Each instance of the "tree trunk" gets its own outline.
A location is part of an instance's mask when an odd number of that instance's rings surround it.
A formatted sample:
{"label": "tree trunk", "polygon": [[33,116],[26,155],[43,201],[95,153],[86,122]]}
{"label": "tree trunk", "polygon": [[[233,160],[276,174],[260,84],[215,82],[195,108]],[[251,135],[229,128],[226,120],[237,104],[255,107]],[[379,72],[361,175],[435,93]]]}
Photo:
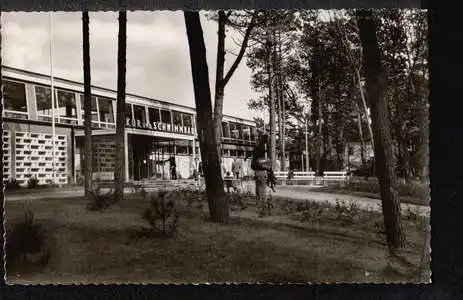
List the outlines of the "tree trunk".
{"label": "tree trunk", "polygon": [[354,102],[357,112],[357,121],[359,134],[360,144],[361,157],[362,165],[365,165],[366,163],[365,152],[365,142],[363,134],[363,130],[361,114],[361,110],[357,102]]}
{"label": "tree trunk", "polygon": [[275,167],[276,159],[276,126],[275,103],[275,86],[276,88],[275,79],[273,58],[274,30],[270,26],[267,30],[267,42],[266,40],[267,48],[267,63],[269,79],[269,99],[270,103],[269,107],[270,129],[270,160],[273,169]]}
{"label": "tree trunk", "polygon": [[429,124],[428,117],[429,119],[428,100],[427,94],[424,90],[423,92],[420,84],[416,84],[415,89],[416,97],[418,97],[417,102],[418,103],[417,116],[419,128],[419,133],[417,146],[418,152],[417,151],[418,170],[417,174],[421,182],[425,183],[429,182]]}
{"label": "tree trunk", "polygon": [[85,10],[82,14],[83,49],[83,62],[84,84],[84,132],[85,136],[84,151],[84,186],[85,196],[89,196],[92,189],[92,165],[93,161],[92,156],[92,144],[91,99],[91,83],[90,60],[89,30],[89,13]]}
{"label": "tree trunk", "polygon": [[369,120],[368,113],[368,107],[367,103],[363,89],[361,82],[361,79],[360,72],[357,68],[356,72],[359,89],[362,102],[364,111],[365,112],[366,120],[370,137],[370,142],[372,146],[373,149],[374,147],[374,137],[372,127],[372,125]]}
{"label": "tree trunk", "polygon": [[118,70],[117,93],[117,103],[116,136],[116,160],[114,173],[115,185],[115,201],[123,201],[123,195],[125,176],[125,158],[125,146],[125,125],[126,121],[125,116],[126,78],[126,56],[127,36],[126,32],[127,28],[127,15],[126,11],[119,11],[119,25],[118,48]]}
{"label": "tree trunk", "polygon": [[390,122],[388,116],[388,104],[385,95],[387,84],[387,78],[380,59],[380,50],[378,44],[376,33],[376,27],[372,12],[368,10],[358,10],[357,14],[360,38],[363,51],[363,56],[367,82],[367,90],[368,98],[371,110],[374,142],[376,169],[380,187],[383,214],[387,240],[390,249],[393,255],[395,250],[404,247],[405,243],[405,238],[401,222],[401,209],[397,189],[397,180],[394,168],[394,157],[390,129]]}
{"label": "tree trunk", "polygon": [[278,99],[279,103],[278,108],[279,132],[280,161],[281,171],[285,171],[285,125],[284,108],[285,104],[284,97],[284,80],[282,72],[282,48],[281,34],[282,33],[278,32],[278,49],[275,49],[275,54],[277,57],[276,62],[277,60],[277,66],[278,74],[277,78],[278,82]]}
{"label": "tree trunk", "polygon": [[218,13],[218,37],[217,56],[216,77],[215,88],[214,111],[214,128],[215,138],[217,146],[219,158],[222,156],[221,149],[222,125],[223,110],[224,86],[223,80],[224,76],[225,50],[225,28],[226,16],[224,11],[220,10]]}
{"label": "tree trunk", "polygon": [[321,93],[320,80],[318,80],[317,94],[318,104],[318,123],[317,128],[316,149],[316,172],[317,176],[321,176],[322,168],[321,164],[322,156],[322,131],[323,127],[322,116],[322,112]]}
{"label": "tree trunk", "polygon": [[225,28],[227,16],[223,11],[219,11],[218,28],[218,37],[217,58],[216,77],[214,103],[214,134],[216,141],[219,157],[222,157],[221,148],[222,139],[221,138],[223,134],[222,128],[223,110],[223,103],[225,87],[244,56],[253,27],[254,28],[258,12],[256,10],[253,14],[246,30],[240,50],[237,57],[230,68],[226,75],[224,77],[225,51],[225,41],[226,35]]}
{"label": "tree trunk", "polygon": [[224,188],[219,161],[213,123],[213,116],[209,83],[208,69],[206,57],[206,50],[200,21],[199,12],[184,12],[184,16],[189,47],[192,75],[194,87],[195,100],[197,115],[197,132],[201,149],[201,160],[202,158],[210,216],[212,222],[226,223],[229,219],[229,213],[228,202],[225,196]]}

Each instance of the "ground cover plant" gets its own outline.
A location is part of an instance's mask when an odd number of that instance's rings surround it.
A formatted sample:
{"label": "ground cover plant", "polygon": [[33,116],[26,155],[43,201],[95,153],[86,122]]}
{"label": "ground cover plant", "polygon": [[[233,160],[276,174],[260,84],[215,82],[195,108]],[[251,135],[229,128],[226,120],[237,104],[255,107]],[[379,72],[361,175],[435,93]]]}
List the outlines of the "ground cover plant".
{"label": "ground cover plant", "polygon": [[412,213],[404,223],[407,235],[407,256],[415,265],[409,273],[389,272],[385,266],[387,249],[382,231],[382,219],[378,213],[370,211],[359,211],[355,204],[346,203],[332,204],[273,197],[270,217],[257,218],[257,210],[254,199],[249,193],[229,194],[231,217],[229,224],[217,224],[208,221],[207,202],[203,191],[187,189],[171,190],[165,200],[172,203],[178,215],[175,234],[167,238],[157,235],[145,234],[154,227],[142,217],[144,212],[152,207],[151,191],[142,198],[140,190],[126,196],[124,201],[113,204],[105,210],[90,211],[86,209],[87,199],[83,198],[6,202],[6,223],[11,224],[24,219],[24,212],[30,210],[34,212],[35,220],[47,233],[47,246],[50,251],[50,258],[44,266],[30,266],[26,269],[16,268],[13,264],[7,274],[8,282],[16,283],[89,282],[305,282],[353,282],[416,281],[423,280],[415,269],[419,267],[424,239],[424,232],[421,217]]}

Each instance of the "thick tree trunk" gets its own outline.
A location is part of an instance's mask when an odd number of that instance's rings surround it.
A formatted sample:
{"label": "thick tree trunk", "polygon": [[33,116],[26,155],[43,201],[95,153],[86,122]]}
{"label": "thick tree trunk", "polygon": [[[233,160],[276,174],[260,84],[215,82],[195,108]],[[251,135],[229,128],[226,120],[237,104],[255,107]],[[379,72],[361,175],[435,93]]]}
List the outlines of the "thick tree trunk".
{"label": "thick tree trunk", "polygon": [[119,11],[119,25],[118,48],[118,70],[117,93],[117,103],[116,134],[116,160],[114,173],[115,185],[115,201],[123,201],[123,195],[125,176],[125,158],[125,146],[125,125],[126,121],[125,116],[126,79],[126,57],[127,35],[126,33],[127,29],[127,11]]}
{"label": "thick tree trunk", "polygon": [[365,115],[366,117],[367,126],[369,132],[370,142],[372,146],[373,149],[374,147],[374,137],[373,132],[372,125],[369,121],[368,112],[368,107],[366,99],[363,88],[361,83],[361,79],[360,72],[357,68],[356,72],[357,80],[359,88],[361,98]]}
{"label": "thick tree trunk", "polygon": [[365,153],[365,142],[363,132],[362,120],[361,115],[361,111],[359,106],[357,102],[354,102],[357,112],[357,121],[359,136],[360,141],[360,145],[361,157],[362,165],[364,165],[366,164]]}
{"label": "thick tree trunk", "polygon": [[380,187],[381,200],[388,245],[393,255],[395,249],[403,248],[405,244],[405,236],[402,228],[401,219],[401,211],[400,202],[397,189],[397,181],[394,166],[394,157],[390,129],[390,122],[388,116],[388,106],[385,95],[387,83],[387,78],[380,59],[380,50],[378,44],[376,33],[376,27],[372,12],[368,10],[358,10],[357,14],[360,38],[363,51],[364,66],[366,71],[368,100],[371,108],[375,158],[376,164],[376,169]]}
{"label": "thick tree trunk", "polygon": [[209,84],[208,69],[206,57],[206,50],[199,16],[199,12],[184,12],[185,22],[189,47],[192,75],[194,87],[195,100],[197,115],[197,132],[200,144],[207,195],[211,220],[214,222],[226,223],[229,219],[229,212],[228,203],[225,194],[217,150],[216,140],[214,135],[213,116]]}
{"label": "thick tree trunk", "polygon": [[91,99],[91,83],[90,60],[89,30],[89,13],[85,10],[82,14],[83,50],[83,62],[84,84],[84,132],[85,136],[84,151],[84,187],[85,195],[89,196],[92,189],[92,165],[93,161],[92,156],[92,144]]}
{"label": "thick tree trunk", "polygon": [[225,30],[226,16],[224,11],[220,10],[218,13],[218,35],[217,58],[216,75],[214,105],[214,131],[218,152],[219,157],[222,157],[221,148],[222,126],[223,108],[224,88],[225,88],[223,80],[224,78],[225,50]]}
{"label": "thick tree trunk", "polygon": [[273,59],[274,57],[273,52],[274,36],[274,32],[272,28],[267,28],[267,60],[269,79],[269,99],[270,103],[269,107],[270,129],[270,160],[273,169],[275,167],[276,159],[276,129],[275,94],[276,80],[275,76]]}
{"label": "thick tree trunk", "polygon": [[278,100],[278,109],[279,131],[279,139],[280,157],[280,161],[281,171],[285,171],[285,125],[284,108],[285,104],[284,89],[284,78],[282,72],[282,48],[281,34],[282,33],[278,32],[278,47],[279,48],[275,47],[275,53],[277,65],[277,76]]}
{"label": "thick tree trunk", "polygon": [[419,127],[419,136],[417,146],[418,151],[417,152],[418,167],[417,174],[421,182],[425,183],[429,182],[429,119],[429,113],[427,97],[427,93],[421,90],[421,85],[417,84],[415,90],[417,99],[418,107],[417,112],[417,116]]}

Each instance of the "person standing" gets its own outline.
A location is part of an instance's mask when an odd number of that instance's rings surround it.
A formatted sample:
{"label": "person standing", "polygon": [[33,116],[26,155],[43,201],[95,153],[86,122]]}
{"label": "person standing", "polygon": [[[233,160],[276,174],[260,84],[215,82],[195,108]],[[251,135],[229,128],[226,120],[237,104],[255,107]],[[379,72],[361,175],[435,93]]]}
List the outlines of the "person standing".
{"label": "person standing", "polygon": [[164,163],[169,162],[171,177],[172,180],[177,180],[176,167],[175,157],[173,156],[170,157],[170,158],[165,161],[164,162]]}

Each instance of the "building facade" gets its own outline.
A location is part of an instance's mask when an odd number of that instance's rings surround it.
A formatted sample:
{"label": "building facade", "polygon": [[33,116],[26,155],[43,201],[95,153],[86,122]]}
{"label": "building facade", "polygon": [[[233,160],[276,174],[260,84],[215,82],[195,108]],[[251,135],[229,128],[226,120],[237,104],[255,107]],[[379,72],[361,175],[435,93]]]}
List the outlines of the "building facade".
{"label": "building facade", "polygon": [[[30,178],[36,177],[41,185],[52,182],[66,184],[79,182],[83,175],[84,155],[84,134],[83,125],[84,113],[83,84],[61,78],[53,78],[55,104],[52,105],[50,76],[8,67],[2,67],[3,95],[3,132],[4,182],[13,179],[24,186]],[[175,157],[178,178],[186,178],[192,176],[195,167],[194,158],[200,158],[199,145],[196,134],[196,113],[194,108],[131,94],[126,94],[125,163],[126,181],[133,181],[171,177],[168,158]],[[115,149],[116,91],[99,87],[92,86],[92,103],[91,108],[92,118],[93,178],[105,180],[113,180],[115,161]],[[256,124],[252,121],[225,115],[223,121],[222,159],[226,169],[230,169],[233,158],[237,157],[241,159],[254,147],[256,139]],[[250,172],[249,164],[243,164],[244,176]],[[52,116],[55,115],[55,139],[53,140]]]}

